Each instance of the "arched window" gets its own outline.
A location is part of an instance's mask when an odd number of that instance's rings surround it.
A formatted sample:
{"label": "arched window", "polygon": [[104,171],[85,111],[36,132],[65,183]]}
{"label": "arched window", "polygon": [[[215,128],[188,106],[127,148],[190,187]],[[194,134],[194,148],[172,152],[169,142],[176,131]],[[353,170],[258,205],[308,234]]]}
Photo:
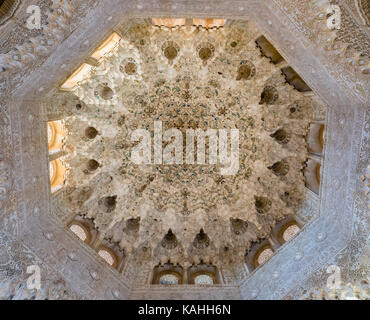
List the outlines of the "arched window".
{"label": "arched window", "polygon": [[320,173],[321,167],[320,162],[319,162],[315,159],[309,158],[308,162],[307,160],[307,165],[304,171],[304,172],[306,187],[316,194],[319,194],[320,186],[320,179],[321,181]]}
{"label": "arched window", "polygon": [[113,267],[115,267],[117,262],[117,259],[113,252],[110,249],[103,247],[98,250],[98,255],[106,261],[106,263],[107,263]]}
{"label": "arched window", "polygon": [[57,159],[56,160],[50,161],[49,165],[50,175],[50,181],[51,189],[52,193],[58,190],[63,187],[64,183],[64,175],[66,172],[66,168],[61,161],[62,160]]}
{"label": "arched window", "polygon": [[78,238],[84,242],[88,243],[90,241],[91,237],[89,232],[87,228],[83,226],[79,223],[75,222],[76,223],[72,223],[69,228]]}
{"label": "arched window", "polygon": [[92,58],[99,62],[103,57],[109,56],[118,45],[121,39],[121,37],[115,32],[113,32],[93,53],[90,58]]}
{"label": "arched window", "polygon": [[268,261],[274,253],[274,252],[270,246],[269,245],[265,245],[259,249],[255,255],[254,262],[255,267],[262,265]]}
{"label": "arched window", "polygon": [[186,21],[186,19],[184,18],[162,18],[152,18],[152,23],[157,26],[163,26],[171,28],[172,27],[181,26],[185,25]]}
{"label": "arched window", "polygon": [[65,136],[65,134],[63,126],[62,121],[49,121],[47,125],[48,132],[48,140],[49,154],[52,154],[61,151],[63,144],[63,140]]}
{"label": "arched window", "polygon": [[201,264],[195,265],[189,268],[189,283],[191,284],[206,285],[211,285],[219,283],[218,272],[217,267],[213,265],[209,265],[202,263]]}
{"label": "arched window", "polygon": [[159,284],[164,285],[175,285],[179,284],[179,277],[171,273],[167,274],[163,274],[159,279]]}
{"label": "arched window", "polygon": [[283,224],[281,226],[276,234],[278,240],[280,244],[283,244],[289,241],[296,236],[299,232],[301,228],[299,224],[294,220],[290,220]]}
{"label": "arched window", "polygon": [[92,66],[86,63],[82,63],[79,68],[77,68],[67,80],[61,85],[60,89],[66,91],[72,91],[78,84],[80,82],[89,78],[92,68]]}
{"label": "arched window", "polygon": [[214,280],[213,277],[207,274],[199,274],[194,277],[194,284],[206,284],[210,285],[214,284]]}
{"label": "arched window", "polygon": [[170,263],[168,263],[164,265],[159,265],[154,268],[152,284],[169,285],[173,285],[182,284],[183,278],[183,272],[184,272],[182,267],[178,265],[174,265]]}
{"label": "arched window", "polygon": [[295,224],[293,224],[286,228],[282,235],[283,240],[286,242],[288,242],[290,240],[299,232],[300,228]]}
{"label": "arched window", "polygon": [[201,26],[205,28],[221,27],[224,26],[224,25],[226,21],[225,19],[215,19],[211,18],[205,19],[195,19],[194,17],[193,21],[193,25],[197,26]]}

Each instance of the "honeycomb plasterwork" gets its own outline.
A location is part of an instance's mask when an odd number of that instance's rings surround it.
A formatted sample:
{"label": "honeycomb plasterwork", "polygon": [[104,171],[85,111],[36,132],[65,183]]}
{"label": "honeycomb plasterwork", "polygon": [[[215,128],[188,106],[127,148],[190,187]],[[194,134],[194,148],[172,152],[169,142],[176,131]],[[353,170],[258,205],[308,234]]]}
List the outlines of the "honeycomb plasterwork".
{"label": "honeycomb plasterwork", "polygon": [[[304,139],[313,111],[318,103],[300,93],[286,83],[278,68],[261,56],[254,42],[258,33],[250,23],[234,24],[224,30],[211,33],[204,29],[184,27],[169,31],[148,25],[133,26],[130,30],[121,33],[125,35],[115,53],[94,70],[91,79],[80,85],[74,92],[84,104],[84,108],[65,120],[67,131],[66,150],[74,150],[62,159],[70,167],[64,201],[71,211],[80,212],[94,219],[96,227],[130,252],[139,244],[148,241],[153,249],[171,227],[183,247],[179,246],[176,252],[163,250],[154,254],[164,260],[170,258],[175,262],[183,261],[186,255],[201,257],[206,249],[207,262],[217,259],[219,248],[228,243],[240,247],[234,254],[242,258],[250,241],[265,236],[276,221],[297,211],[303,199],[304,183],[301,168],[307,157],[306,143]],[[164,129],[177,128],[185,135],[185,129],[206,129],[236,128],[240,130],[240,168],[235,176],[221,176],[219,165],[153,165],[139,166],[129,161],[133,143],[130,139],[133,130],[139,128],[153,130],[153,121],[161,121]],[[139,239],[127,237],[122,231],[122,221],[139,216],[141,217]],[[248,232],[240,238],[231,239],[229,223],[231,217],[249,221]],[[211,240],[210,248],[196,249],[190,245],[200,228],[204,227]],[[277,143],[271,135],[281,128],[289,132],[290,137],[286,145]],[[78,201],[72,194],[87,186],[90,191],[82,206],[75,206]],[[277,95],[271,102],[261,103],[261,95],[265,88],[273,88]],[[105,197],[114,195],[116,203],[112,210],[106,210],[98,204]],[[268,213],[257,212],[256,201],[269,198]],[[85,170],[87,159],[93,159],[99,163],[99,168],[90,173]],[[91,139],[82,136],[86,127],[96,128]],[[201,50],[211,48],[213,52],[202,57]],[[276,174],[281,162],[287,170]],[[237,72],[242,68],[248,70],[246,77]],[[173,48],[174,52],[167,58],[168,48]],[[290,194],[289,200],[284,197],[284,192]]]}
{"label": "honeycomb plasterwork", "polygon": [[[296,9],[307,1],[295,2],[290,11],[281,11],[282,7],[288,8],[293,2],[277,2],[279,6],[264,7],[270,5],[270,1],[248,1],[248,13],[245,2],[233,1],[234,5],[218,3],[208,7],[205,3],[180,3],[173,8],[148,1],[144,3],[144,11],[137,10],[135,2],[122,4],[117,2],[120,9],[128,9],[136,15],[151,16],[160,12],[192,15],[249,16],[252,11],[255,19],[262,19],[261,27],[277,47],[308,83],[328,104],[327,137],[322,192],[320,203],[320,216],[297,237],[287,244],[268,262],[262,266],[260,271],[249,275],[249,280],[240,287],[216,287],[212,291],[186,286],[180,286],[171,290],[145,286],[132,291],[131,298],[152,298],[156,297],[175,298],[193,298],[212,297],[235,298],[281,298],[290,292],[293,298],[301,297],[303,293],[292,290],[301,282],[308,289],[314,282],[310,276],[316,272],[321,274],[317,288],[325,284],[327,274],[317,266],[333,262],[330,257],[337,254],[340,248],[351,248],[340,253],[345,261],[343,268],[347,271],[349,262],[361,255],[366,230],[359,234],[351,230],[353,213],[361,218],[368,209],[363,184],[360,178],[366,172],[369,146],[368,127],[364,109],[368,97],[364,89],[364,79],[359,77],[341,60],[337,63],[336,57],[316,52],[316,36],[322,32],[315,28],[309,12]],[[47,90],[56,86],[60,76],[66,76],[57,67],[65,64],[70,66],[81,61],[78,55],[86,54],[84,46],[80,46],[87,34],[79,37],[80,31],[90,29],[92,37],[109,31],[122,17],[115,4],[95,2],[97,6],[90,11],[89,22],[83,19],[90,8],[86,7],[79,12],[80,16],[72,16],[71,30],[75,30],[74,37],[68,39],[76,50],[72,53],[66,42],[60,43],[60,50],[56,53],[53,47],[43,59],[36,59],[37,63],[32,62],[17,77],[0,77],[0,88],[6,95],[17,87],[21,87],[13,97],[1,95],[1,120],[1,143],[4,162],[8,168],[16,167],[19,174],[10,176],[8,191],[2,202],[0,221],[2,228],[12,237],[17,237],[31,245],[46,265],[58,265],[73,250],[82,250],[76,254],[82,263],[75,264],[73,268],[60,268],[59,272],[69,286],[73,287],[85,297],[98,297],[117,298],[119,275],[105,273],[106,267],[90,257],[93,253],[85,249],[74,237],[64,237],[63,226],[52,220],[48,205],[47,166],[41,165],[47,157],[46,142],[42,137],[47,132],[38,119],[46,120],[46,108],[41,101],[17,101],[14,97],[35,97],[35,92],[42,97],[38,90],[41,84]],[[105,282],[93,280],[89,284],[89,290],[81,290],[90,275],[85,273],[91,263],[102,274]],[[45,242],[35,224],[56,231],[56,240]],[[57,260],[52,255],[57,244],[64,249]],[[92,24],[96,17],[105,22],[99,31]],[[300,65],[295,55],[306,58],[305,66]],[[7,48],[15,47],[17,42],[8,42]],[[36,187],[43,191],[34,198]],[[123,298],[128,298],[123,285]],[[47,72],[51,78],[40,77]],[[66,60],[63,51],[70,57]],[[293,269],[299,263],[299,270]],[[313,36],[306,37],[311,31]],[[325,25],[325,19],[320,24]],[[305,27],[298,27],[302,23]]]}

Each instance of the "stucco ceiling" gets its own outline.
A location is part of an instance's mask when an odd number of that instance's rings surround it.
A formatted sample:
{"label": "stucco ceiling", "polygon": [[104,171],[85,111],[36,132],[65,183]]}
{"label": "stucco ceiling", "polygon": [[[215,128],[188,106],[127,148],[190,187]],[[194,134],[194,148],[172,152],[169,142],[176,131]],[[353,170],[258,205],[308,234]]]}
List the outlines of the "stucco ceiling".
{"label": "stucco ceiling", "polygon": [[[245,279],[241,279],[239,286],[227,287],[223,290],[203,292],[199,289],[187,289],[187,293],[201,297],[222,296],[239,296],[243,298],[283,298],[309,277],[314,277],[316,271],[334,261],[350,271],[347,257],[356,256],[363,239],[363,224],[361,219],[357,219],[367,208],[363,183],[359,178],[366,169],[368,129],[366,132],[368,91],[368,83],[361,72],[360,57],[349,51],[342,57],[332,48],[323,47],[322,41],[326,36],[326,23],[317,15],[324,10],[305,2],[299,4],[288,1],[234,1],[234,5],[218,3],[213,6],[202,3],[181,2],[171,7],[154,2],[136,3],[115,1],[97,3],[89,9],[79,8],[81,16],[78,20],[68,9],[68,18],[74,21],[69,29],[58,23],[57,32],[37,36],[35,42],[43,58],[34,60],[28,54],[19,61],[9,61],[11,67],[1,80],[2,98],[1,120],[4,125],[1,132],[4,153],[2,167],[8,170],[16,167],[19,175],[12,178],[5,186],[9,192],[9,198],[2,198],[2,210],[1,223],[7,234],[22,241],[22,250],[31,251],[35,261],[43,260],[46,266],[58,266],[54,271],[66,281],[68,287],[82,296],[116,298],[165,296],[162,290],[157,291],[144,287],[131,291],[133,272],[129,270],[123,277],[113,272],[97,259],[93,251],[85,247],[65,231],[66,213],[51,208],[47,159],[47,129],[42,122],[47,120],[45,96],[59,86],[60,82],[103,40],[112,29],[124,20],[121,10],[130,15],[147,17],[172,13],[177,15],[194,16],[244,17],[254,21],[280,52],[309,85],[328,105],[327,140],[321,190],[320,217],[305,227],[299,236],[280,250],[268,263]],[[174,295],[180,296],[183,289],[174,288]],[[11,45],[9,57],[13,57],[16,46]],[[96,28],[96,21],[100,21],[100,28]],[[352,233],[354,226],[357,234]],[[41,38],[47,42],[38,42]]]}
{"label": "stucco ceiling", "polygon": [[[71,105],[71,115],[64,119],[67,135],[65,142],[66,155],[62,159],[68,169],[62,200],[64,206],[83,217],[91,219],[102,237],[120,245],[130,259],[143,245],[150,249],[143,263],[152,266],[159,263],[196,264],[201,261],[218,265],[242,264],[252,242],[258,242],[268,237],[276,223],[294,215],[304,206],[305,180],[303,172],[308,156],[306,137],[316,110],[324,108],[318,99],[300,92],[287,82],[281,69],[288,64],[283,60],[276,64],[265,56],[255,41],[261,34],[251,22],[229,20],[222,28],[186,26],[171,28],[154,26],[151,21],[137,20],[115,29],[123,36],[118,46],[92,70],[88,80],[83,81],[72,90],[80,103],[69,93],[58,93],[53,99],[52,106]],[[186,133],[188,129],[212,130],[238,130],[237,161],[233,170],[224,170],[232,164],[209,163],[203,164],[186,162]],[[171,148],[171,140],[159,142],[166,162],[166,150],[180,152],[181,163],[155,163],[155,158],[148,164],[137,164],[132,159],[132,153],[140,142],[131,138],[135,129],[147,129],[153,139],[155,122],[163,127],[163,131],[173,128],[178,131],[181,149]],[[124,232],[135,218],[139,222],[135,233]],[[207,144],[207,157],[212,152],[210,140]],[[198,244],[201,238],[208,239],[204,246]],[[174,236],[166,236],[170,229]],[[202,228],[204,236],[199,235]]]}

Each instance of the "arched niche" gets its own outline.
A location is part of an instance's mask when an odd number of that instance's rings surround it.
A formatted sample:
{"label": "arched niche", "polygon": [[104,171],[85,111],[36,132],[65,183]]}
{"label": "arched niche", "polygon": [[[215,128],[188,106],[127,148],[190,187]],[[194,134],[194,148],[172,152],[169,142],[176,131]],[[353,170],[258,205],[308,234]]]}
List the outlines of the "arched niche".
{"label": "arched niche", "polygon": [[69,229],[82,241],[88,244],[91,242],[91,234],[87,227],[84,225],[76,221],[70,224]]}
{"label": "arched niche", "polygon": [[47,123],[48,137],[48,142],[49,154],[52,154],[62,150],[63,145],[63,141],[66,134],[64,130],[64,127],[62,121],[58,120],[60,121],[50,121]]}
{"label": "arched niche", "polygon": [[[262,264],[263,264],[273,255],[274,251],[269,240],[266,238],[262,239],[260,239],[257,241],[251,244],[250,248],[246,251],[245,258],[245,263],[247,267],[247,269],[251,272]],[[267,250],[267,252],[263,251]]]}
{"label": "arched niche", "polygon": [[273,256],[274,252],[274,251],[270,244],[266,244],[262,246],[256,251],[256,252],[253,259],[253,264],[254,268],[256,268],[264,264],[265,263]]}
{"label": "arched niche", "polygon": [[310,127],[309,128],[309,132],[307,137],[308,147],[309,152],[321,155],[323,151],[324,141],[324,135],[325,127],[323,124],[317,123],[311,123]]}
{"label": "arched niche", "polygon": [[[79,238],[88,245],[90,246],[94,243],[97,238],[98,234],[98,232],[95,227],[93,220],[82,215],[76,215],[70,223],[68,223],[67,228],[73,232]],[[86,239],[85,237],[81,238],[80,235],[82,235],[81,231],[83,231],[86,235]],[[71,227],[73,226],[77,226],[75,228]]]}
{"label": "arched niche", "polygon": [[52,193],[62,188],[64,184],[64,176],[67,170],[60,159],[56,159],[49,162],[50,181],[50,185]]}
{"label": "arched niche", "polygon": [[125,260],[125,254],[124,250],[120,247],[118,243],[112,242],[112,240],[108,238],[103,238],[101,242],[99,243],[95,243],[94,246],[96,249],[97,254],[109,265],[113,268],[119,270],[117,271],[121,272],[123,268],[126,261]]}
{"label": "arched niche", "polygon": [[178,241],[176,236],[172,231],[170,228],[167,233],[164,237],[161,242],[161,246],[166,249],[169,250],[176,248],[178,244]]}
{"label": "arched niche", "polygon": [[298,234],[302,227],[294,218],[288,218],[281,221],[275,225],[273,232],[273,236],[277,239],[280,244],[282,245],[292,239]]}
{"label": "arched niche", "polygon": [[320,178],[321,165],[319,161],[315,159],[309,158],[305,169],[304,171],[305,181],[306,187],[316,194],[319,194],[320,188],[320,184],[321,176]]}
{"label": "arched niche", "polygon": [[118,266],[118,258],[113,250],[111,249],[107,246],[101,245],[97,250],[97,254],[109,265],[114,268],[117,268]]}

